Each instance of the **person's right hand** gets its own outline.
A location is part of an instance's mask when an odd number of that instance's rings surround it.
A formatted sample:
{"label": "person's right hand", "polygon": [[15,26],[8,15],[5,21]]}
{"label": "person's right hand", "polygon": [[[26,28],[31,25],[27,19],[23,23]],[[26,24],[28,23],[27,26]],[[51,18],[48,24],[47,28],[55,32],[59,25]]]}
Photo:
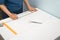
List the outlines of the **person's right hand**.
{"label": "person's right hand", "polygon": [[14,20],[18,19],[18,16],[16,14],[12,14],[8,16],[10,17],[10,18]]}

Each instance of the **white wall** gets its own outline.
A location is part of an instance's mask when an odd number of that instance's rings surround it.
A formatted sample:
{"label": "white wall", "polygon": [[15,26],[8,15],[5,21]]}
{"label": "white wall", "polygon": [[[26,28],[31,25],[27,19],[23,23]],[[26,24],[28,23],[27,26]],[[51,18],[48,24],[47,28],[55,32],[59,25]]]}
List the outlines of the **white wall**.
{"label": "white wall", "polygon": [[[30,4],[34,7],[37,7],[49,13],[50,14],[51,14],[59,18],[60,18],[60,0],[29,0]],[[25,9],[27,8],[25,7],[24,7]]]}

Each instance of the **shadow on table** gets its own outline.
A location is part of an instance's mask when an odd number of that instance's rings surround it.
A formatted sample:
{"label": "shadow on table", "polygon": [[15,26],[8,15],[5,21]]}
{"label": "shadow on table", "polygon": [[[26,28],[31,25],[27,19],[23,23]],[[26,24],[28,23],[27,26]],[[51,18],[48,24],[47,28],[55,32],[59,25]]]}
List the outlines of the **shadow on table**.
{"label": "shadow on table", "polygon": [[55,39],[56,40],[60,40],[60,36]]}
{"label": "shadow on table", "polygon": [[4,40],[4,39],[0,34],[0,40]]}

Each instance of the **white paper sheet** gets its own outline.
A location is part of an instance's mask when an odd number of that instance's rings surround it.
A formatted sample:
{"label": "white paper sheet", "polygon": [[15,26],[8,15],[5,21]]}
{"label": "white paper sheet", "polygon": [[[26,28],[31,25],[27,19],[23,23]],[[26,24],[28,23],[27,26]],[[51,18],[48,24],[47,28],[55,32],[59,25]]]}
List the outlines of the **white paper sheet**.
{"label": "white paper sheet", "polygon": [[[31,13],[27,11],[28,12],[23,12],[23,13],[18,15],[19,19],[15,20],[11,20],[10,18],[3,20],[4,21],[15,31],[19,34],[15,35],[8,30],[8,29],[4,27],[0,29],[1,30],[3,31],[0,31],[3,36],[5,39],[6,40],[53,40],[57,37],[60,36],[60,30],[59,32],[60,28],[60,19],[57,18],[41,10],[37,8],[38,11],[33,13]],[[23,15],[24,15],[24,16],[23,17]]]}

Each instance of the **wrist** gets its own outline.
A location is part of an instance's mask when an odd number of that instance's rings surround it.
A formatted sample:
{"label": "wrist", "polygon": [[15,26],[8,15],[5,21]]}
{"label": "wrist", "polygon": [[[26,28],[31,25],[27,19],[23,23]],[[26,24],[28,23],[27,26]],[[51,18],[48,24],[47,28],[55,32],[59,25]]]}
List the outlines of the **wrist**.
{"label": "wrist", "polygon": [[29,5],[26,7],[30,8],[32,6]]}

